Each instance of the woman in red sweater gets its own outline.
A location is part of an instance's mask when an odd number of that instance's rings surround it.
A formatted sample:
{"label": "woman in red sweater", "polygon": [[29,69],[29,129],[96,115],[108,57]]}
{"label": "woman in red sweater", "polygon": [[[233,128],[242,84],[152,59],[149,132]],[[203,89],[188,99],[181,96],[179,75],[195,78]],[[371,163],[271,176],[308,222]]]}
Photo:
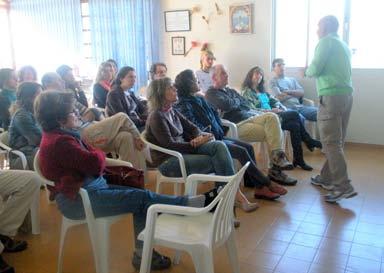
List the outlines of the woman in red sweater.
{"label": "woman in red sweater", "polygon": [[[54,193],[59,210],[67,217],[73,219],[83,219],[85,215],[81,200],[78,192],[81,187],[87,190],[89,195],[95,218],[129,213],[133,213],[135,238],[145,228],[146,212],[149,206],[156,203],[202,207],[208,199],[203,195],[193,197],[161,195],[145,190],[134,188],[108,185],[102,175],[105,167],[105,154],[100,150],[94,149],[81,140],[77,128],[79,124],[79,120],[75,111],[73,95],[69,93],[51,91],[43,93],[36,99],[35,106],[36,117],[43,130],[42,140],[40,146],[39,160],[42,173],[46,178],[55,182]],[[170,259],[154,251],[152,262],[152,269],[162,269],[170,267]],[[143,242],[136,240],[136,249],[131,263],[136,269],[140,269],[141,254]]]}

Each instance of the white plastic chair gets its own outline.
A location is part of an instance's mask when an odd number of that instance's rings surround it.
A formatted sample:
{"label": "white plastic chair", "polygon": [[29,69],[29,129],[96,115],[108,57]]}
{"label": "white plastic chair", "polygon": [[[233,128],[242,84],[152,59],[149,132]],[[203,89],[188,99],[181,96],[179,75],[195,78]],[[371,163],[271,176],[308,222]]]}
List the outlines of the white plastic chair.
{"label": "white plastic chair", "polygon": [[[240,273],[235,240],[233,221],[233,207],[236,193],[244,173],[248,167],[249,163],[246,163],[238,173],[232,176],[220,176],[196,174],[190,175],[187,179],[186,188],[186,192],[192,195],[196,193],[197,184],[206,181],[219,181],[228,183],[209,206],[202,208],[197,208],[157,204],[153,205],[148,209],[145,230],[140,233],[138,237],[140,240],[144,240],[144,245],[141,264],[140,273],[149,273],[151,268],[152,250],[155,245],[160,245],[174,249],[188,252],[192,257],[197,273],[214,273],[213,254],[213,250],[221,245],[225,244],[232,267],[232,272],[236,273]],[[217,205],[214,213],[208,212]]]}
{"label": "white plastic chair", "polygon": [[[72,227],[83,224],[87,224],[90,236],[94,256],[96,271],[98,273],[109,273],[109,230],[111,225],[129,214],[123,214],[114,216],[95,218],[91,205],[87,191],[84,189],[80,188],[79,193],[82,200],[85,212],[85,219],[79,220],[74,220],[67,218],[63,215],[62,220],[59,251],[58,266],[57,272],[62,273],[63,253],[63,248],[67,230]],[[54,182],[46,179],[42,174],[39,165],[38,152],[35,157],[34,162],[34,167],[36,172],[47,186],[54,186]],[[111,159],[107,159],[106,162],[108,166],[133,166],[128,162]]]}
{"label": "white plastic chair", "polygon": [[[30,210],[31,214],[31,216],[32,234],[36,235],[40,234],[40,191],[37,191],[31,204]],[[8,138],[8,132],[6,131],[0,134],[0,148],[5,151],[6,151],[8,160],[9,160],[9,154],[13,154],[19,157],[21,161],[23,169],[23,170],[27,170],[28,169],[27,164],[27,160],[23,152],[17,150],[13,150],[12,148],[7,145],[9,145]]]}
{"label": "white plastic chair", "polygon": [[[254,148],[256,157],[258,158],[257,163],[258,167],[262,170],[267,170],[269,169],[270,159],[268,145],[266,142],[253,142],[252,144]],[[290,138],[290,134],[289,131],[283,131],[284,133],[284,138],[283,147],[282,147],[286,154],[288,158],[288,159],[292,161],[293,157],[293,152]],[[233,138],[238,139],[237,125],[234,123],[224,119],[221,119],[223,125],[230,128],[227,134],[227,136]]]}
{"label": "white plastic chair", "polygon": [[[149,148],[175,157],[178,159],[181,172],[181,177],[169,177],[165,176],[158,170],[156,170],[156,193],[160,193],[161,189],[161,184],[165,182],[175,183],[174,184],[174,194],[176,195],[180,195],[181,193],[181,184],[184,184],[187,180],[187,173],[184,159],[181,153],[158,146],[147,141],[145,137],[145,131],[141,133],[141,137],[143,141]],[[148,171],[148,167],[146,167],[146,172]]]}

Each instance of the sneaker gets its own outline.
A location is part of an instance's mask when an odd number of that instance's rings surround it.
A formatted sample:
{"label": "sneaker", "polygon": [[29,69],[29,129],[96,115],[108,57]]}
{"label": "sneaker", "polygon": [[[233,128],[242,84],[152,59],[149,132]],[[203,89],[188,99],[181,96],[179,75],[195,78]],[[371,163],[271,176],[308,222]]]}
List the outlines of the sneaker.
{"label": "sneaker", "polygon": [[272,164],[278,167],[283,170],[290,170],[294,169],[294,166],[289,162],[285,153],[281,150],[275,150],[273,151],[272,152],[272,157],[271,155],[272,161],[271,159]]}
{"label": "sneaker", "polygon": [[[157,251],[153,250],[151,265],[151,270],[160,270],[167,269],[171,267],[171,260],[169,257],[161,255]],[[140,270],[141,262],[141,254],[139,254],[135,251],[133,255],[132,262],[133,267],[137,270],[139,271]]]}
{"label": "sneaker", "polygon": [[343,190],[334,190],[330,193],[326,195],[325,196],[324,198],[326,202],[333,203],[337,202],[344,198],[349,199],[347,198],[351,198],[357,195],[358,193],[354,191],[354,189],[351,185],[350,188],[346,190],[342,191]]}
{"label": "sneaker", "polygon": [[324,181],[323,180],[320,175],[315,175],[317,176],[311,177],[311,184],[322,187],[323,189],[328,190],[333,190],[334,188],[334,186],[328,182]]}
{"label": "sneaker", "polygon": [[279,184],[288,186],[292,186],[296,185],[297,181],[298,180],[291,177],[290,177],[283,172],[277,168],[275,168],[273,167],[269,169],[269,171],[268,175],[271,180],[276,182]]}
{"label": "sneaker", "polygon": [[3,273],[15,273],[14,268],[7,264],[6,261],[5,262],[0,254],[0,272]]}
{"label": "sneaker", "polygon": [[286,189],[275,182],[272,182],[272,180],[270,186],[269,184],[269,189],[273,192],[280,194],[278,195],[283,195],[287,194],[288,191]]}

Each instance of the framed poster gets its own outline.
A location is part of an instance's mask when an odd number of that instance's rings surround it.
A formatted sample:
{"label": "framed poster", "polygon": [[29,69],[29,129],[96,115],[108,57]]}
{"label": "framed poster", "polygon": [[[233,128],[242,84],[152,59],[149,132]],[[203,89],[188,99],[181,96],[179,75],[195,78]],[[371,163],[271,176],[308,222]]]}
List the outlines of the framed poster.
{"label": "framed poster", "polygon": [[190,11],[188,10],[178,10],[174,11],[166,11],[164,12],[165,24],[165,28],[166,32],[186,31],[190,31],[191,30],[190,19]]}
{"label": "framed poster", "polygon": [[171,37],[172,47],[172,55],[185,55],[185,37],[181,36],[174,36],[176,37]]}
{"label": "framed poster", "polygon": [[244,4],[240,5],[233,5],[229,7],[230,30],[231,33],[240,34],[250,34],[254,31],[252,30],[253,14],[253,5],[251,4]]}

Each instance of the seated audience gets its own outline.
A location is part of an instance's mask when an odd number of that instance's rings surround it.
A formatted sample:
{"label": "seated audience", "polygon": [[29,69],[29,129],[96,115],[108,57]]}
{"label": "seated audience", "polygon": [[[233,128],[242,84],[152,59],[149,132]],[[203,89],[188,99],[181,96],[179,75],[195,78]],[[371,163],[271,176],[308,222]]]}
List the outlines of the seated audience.
{"label": "seated audience", "polygon": [[118,70],[118,65],[116,61],[113,59],[108,59],[106,62],[110,63],[112,65],[113,71],[113,80],[117,74],[119,69]]}
{"label": "seated audience", "polygon": [[163,63],[158,62],[151,65],[150,72],[150,79],[153,80],[162,78],[166,77],[167,71],[167,66]]}
{"label": "seated audience", "polygon": [[206,45],[201,48],[200,64],[200,70],[195,71],[198,82],[201,94],[203,96],[212,85],[212,71],[213,64],[216,59],[214,56],[212,51],[208,50],[207,45]]}
{"label": "seated audience", "polygon": [[304,106],[302,103],[304,94],[304,90],[295,78],[285,76],[285,68],[284,59],[278,58],[273,60],[272,65],[274,76],[270,82],[270,87],[272,94],[278,98],[283,105],[289,109],[296,110],[308,120],[313,121],[317,121],[317,114],[318,108],[313,106]]}
{"label": "seated audience", "polygon": [[37,82],[37,73],[36,69],[32,66],[22,66],[18,72],[18,83],[20,84],[24,82]]}
{"label": "seated audience", "polygon": [[[235,173],[232,159],[228,150],[224,143],[220,141],[215,141],[213,134],[202,132],[192,123],[176,110],[173,107],[177,100],[177,94],[176,89],[172,84],[171,79],[166,77],[161,79],[153,80],[148,87],[148,99],[150,104],[151,110],[146,126],[146,139],[153,144],[182,153],[185,161],[186,170],[188,174],[199,173],[207,174],[210,173],[227,176]],[[160,172],[165,175],[171,177],[177,177],[181,176],[181,172],[178,159],[174,157],[155,151],[151,152],[152,163],[157,166]],[[257,208],[257,204],[249,203],[245,196],[239,190],[237,196],[237,201],[240,202],[242,207],[250,207],[246,211],[251,211]]]}
{"label": "seated audience", "polygon": [[7,130],[9,126],[10,120],[10,112],[9,112],[11,105],[15,104],[16,98],[17,78],[15,73],[13,69],[5,68],[0,69],[0,90],[1,88],[0,96],[0,116],[1,128]]}
{"label": "seated audience", "polygon": [[93,102],[97,107],[101,108],[105,108],[107,95],[111,90],[111,86],[114,75],[112,64],[108,62],[103,62],[99,67],[96,78],[95,83],[93,87]]}
{"label": "seated audience", "polygon": [[256,110],[260,110],[266,112],[271,112],[275,113],[280,117],[282,129],[290,131],[290,135],[294,158],[293,163],[294,166],[299,166],[303,169],[309,171],[313,170],[313,168],[305,163],[303,156],[302,143],[303,141],[311,152],[316,148],[321,148],[321,144],[319,141],[315,140],[309,135],[304,126],[304,121],[300,119],[300,114],[294,110],[288,110],[266,92],[264,85],[264,72],[260,67],[256,66],[251,69],[247,74],[242,85],[242,94],[249,102],[251,109]]}
{"label": "seated audience", "polygon": [[112,91],[108,93],[107,98],[106,108],[106,112],[108,116],[112,116],[120,112],[127,114],[130,118],[135,124],[137,128],[141,131],[144,129],[147,116],[147,106],[146,102],[138,99],[132,90],[136,80],[136,75],[135,70],[131,67],[127,66],[122,68],[121,68],[115,79],[112,89]]}
{"label": "seated audience", "polygon": [[[9,129],[9,146],[13,149],[23,152],[27,160],[29,170],[34,170],[33,165],[34,157],[40,144],[42,132],[34,117],[33,106],[35,98],[41,93],[42,89],[40,84],[33,82],[25,82],[20,84],[17,90],[17,98],[15,108],[15,112],[12,117]],[[23,169],[20,157],[10,154],[10,167],[13,169]]]}
{"label": "seated audience", "polygon": [[17,252],[25,250],[28,245],[26,241],[15,240],[14,237],[17,233],[18,229],[22,224],[40,187],[41,183],[36,174],[30,171],[8,170],[0,170],[0,201],[2,201],[0,213],[0,273],[15,273],[14,268],[8,265],[1,255],[2,252]]}
{"label": "seated audience", "polygon": [[[210,199],[202,195],[190,197],[182,196],[160,195],[147,190],[143,190],[129,187],[108,185],[103,177],[106,162],[104,153],[98,149],[94,149],[81,139],[77,130],[79,121],[76,115],[73,96],[65,92],[43,92],[37,99],[35,105],[36,117],[43,130],[43,135],[40,147],[39,158],[41,172],[46,178],[55,182],[55,186],[52,190],[58,207],[64,216],[71,219],[83,219],[85,215],[80,196],[78,192],[80,187],[87,190],[95,217],[103,217],[129,213],[133,214],[135,245],[135,251],[131,262],[136,269],[140,268],[141,257],[143,242],[137,239],[138,234],[144,229],[147,209],[153,204],[158,203],[176,205],[202,207]],[[154,251],[152,259],[152,269],[160,270],[170,267],[171,263],[170,259]]]}
{"label": "seated audience", "polygon": [[[235,90],[227,87],[228,81],[228,75],[226,70],[223,65],[215,65],[212,76],[213,85],[207,92],[205,97],[216,109],[222,112],[223,118],[237,124],[239,138],[248,142],[260,142],[265,141],[268,145],[271,157],[272,168],[288,169],[292,169],[293,167],[288,161],[282,146],[284,136],[281,128],[279,119],[277,115],[273,113],[265,113],[252,110],[249,102],[245,99]],[[275,181],[279,183],[285,183],[282,181]],[[274,181],[274,177],[269,177]]]}
{"label": "seated audience", "polygon": [[[86,140],[91,145],[96,148],[100,149],[107,153],[114,153],[118,155],[120,160],[129,161],[136,167],[141,168],[145,162],[141,162],[137,155],[139,151],[143,150],[145,145],[141,139],[140,134],[136,127],[126,114],[122,113],[119,113],[115,115],[96,122],[97,121],[90,122],[85,120],[84,116],[80,115],[80,130],[82,138]],[[58,74],[53,72],[45,74],[42,78],[43,87],[46,92],[55,91],[63,91],[63,82]],[[75,100],[75,107],[77,111],[78,104]]]}
{"label": "seated audience", "polygon": [[[174,107],[190,121],[196,125],[199,129],[213,134],[216,140],[222,140],[226,145],[232,157],[238,160],[242,165],[251,162],[244,176],[244,185],[248,186],[255,187],[254,196],[257,198],[272,200],[279,197],[287,192],[284,188],[273,182],[257,168],[256,163],[253,146],[245,142],[224,136],[226,130],[223,126],[216,110],[206,102],[204,98],[196,95],[199,90],[196,78],[192,70],[185,70],[177,75],[175,81],[175,87],[177,88],[178,102]],[[284,179],[289,180],[290,178],[282,174],[280,170],[274,170],[270,169],[270,174],[283,176],[279,179]]]}
{"label": "seated audience", "polygon": [[57,69],[56,71],[60,76],[63,80],[65,84],[65,89],[72,92],[75,97],[76,101],[77,101],[83,105],[83,106],[88,107],[88,102],[84,91],[81,87],[79,82],[75,80],[74,74],[73,73],[73,69],[67,65],[63,65],[58,68]]}

